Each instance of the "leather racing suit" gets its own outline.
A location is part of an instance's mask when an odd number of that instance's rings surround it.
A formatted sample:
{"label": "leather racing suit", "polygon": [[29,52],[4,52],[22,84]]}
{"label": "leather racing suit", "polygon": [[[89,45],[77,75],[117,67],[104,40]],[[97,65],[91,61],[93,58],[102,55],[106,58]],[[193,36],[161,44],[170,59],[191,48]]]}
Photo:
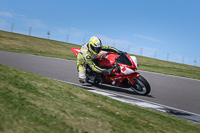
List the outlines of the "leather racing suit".
{"label": "leather racing suit", "polygon": [[[89,47],[89,43],[86,43],[82,45],[81,49],[78,54],[77,59],[77,67],[79,74],[79,80],[81,79],[85,80],[86,78],[86,74],[85,65],[83,64],[88,64],[90,68],[94,71],[98,73],[104,73],[105,69],[103,69],[97,66],[93,61],[98,55],[99,54],[92,54],[94,53],[90,52]],[[118,53],[120,51],[110,46],[108,46],[102,45],[101,50],[105,51]]]}

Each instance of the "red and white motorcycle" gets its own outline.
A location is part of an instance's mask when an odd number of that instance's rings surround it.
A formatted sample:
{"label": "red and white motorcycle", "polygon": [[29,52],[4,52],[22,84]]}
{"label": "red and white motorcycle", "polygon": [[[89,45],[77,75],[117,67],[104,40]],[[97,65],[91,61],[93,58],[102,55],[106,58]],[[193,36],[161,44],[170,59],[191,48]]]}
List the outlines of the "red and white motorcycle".
{"label": "red and white motorcycle", "polygon": [[[151,89],[151,88],[148,82],[140,73],[136,72],[137,68],[138,68],[137,59],[135,56],[130,56],[122,51],[121,55],[118,55],[112,52],[101,52],[101,53],[94,61],[99,67],[109,69],[107,68],[112,68],[112,70],[110,74],[100,74],[93,71],[92,71],[90,67],[86,65],[86,75],[88,83],[90,83],[94,85],[96,85],[100,83],[114,85],[114,86],[118,86],[126,88],[130,88],[136,93],[140,95],[147,95],[150,93]],[[72,52],[77,56],[80,50],[80,48],[71,48]]]}

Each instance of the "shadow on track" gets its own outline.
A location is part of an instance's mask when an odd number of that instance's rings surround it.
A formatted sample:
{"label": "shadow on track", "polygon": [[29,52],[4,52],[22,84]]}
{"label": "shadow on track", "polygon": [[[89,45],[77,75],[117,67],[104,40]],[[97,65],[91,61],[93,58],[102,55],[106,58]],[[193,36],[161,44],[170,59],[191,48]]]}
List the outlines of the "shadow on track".
{"label": "shadow on track", "polygon": [[[101,84],[97,85],[84,85],[80,88],[83,88],[89,90],[95,90],[91,88],[94,87],[95,87],[102,90],[108,90],[114,92],[123,93],[135,95],[139,96],[143,96],[141,95],[139,95],[132,91],[133,90],[127,90],[130,88],[122,88],[114,86],[104,85],[105,84]],[[156,98],[151,95],[148,95],[145,97]]]}

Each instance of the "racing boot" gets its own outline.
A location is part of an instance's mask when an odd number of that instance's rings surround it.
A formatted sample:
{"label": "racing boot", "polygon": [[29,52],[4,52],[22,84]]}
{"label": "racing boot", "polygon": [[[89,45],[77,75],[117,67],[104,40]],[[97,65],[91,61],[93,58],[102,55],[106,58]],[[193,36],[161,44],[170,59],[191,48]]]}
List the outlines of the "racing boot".
{"label": "racing boot", "polygon": [[79,77],[79,82],[84,86],[91,86],[91,82],[90,84],[87,79],[80,79]]}
{"label": "racing boot", "polygon": [[83,71],[79,71],[79,81],[82,85],[83,84],[86,82],[86,73],[84,69]]}
{"label": "racing boot", "polygon": [[86,79],[79,78],[79,82],[82,84],[86,83]]}

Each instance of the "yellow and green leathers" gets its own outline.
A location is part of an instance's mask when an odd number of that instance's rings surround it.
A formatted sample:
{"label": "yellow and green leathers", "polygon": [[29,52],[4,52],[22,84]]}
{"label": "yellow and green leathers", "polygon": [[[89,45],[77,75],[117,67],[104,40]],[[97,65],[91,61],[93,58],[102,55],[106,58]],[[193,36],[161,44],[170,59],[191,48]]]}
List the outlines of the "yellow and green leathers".
{"label": "yellow and green leathers", "polygon": [[[85,65],[83,64],[88,64],[92,70],[98,73],[102,73],[105,69],[103,69],[97,66],[93,61],[98,55],[99,54],[95,54],[89,50],[89,43],[85,43],[87,44],[83,44],[80,51],[79,52],[77,58],[77,67],[79,74],[79,79],[84,79],[86,78]],[[118,50],[112,47],[108,46],[102,45],[101,50],[105,51],[116,52],[117,54]]]}

